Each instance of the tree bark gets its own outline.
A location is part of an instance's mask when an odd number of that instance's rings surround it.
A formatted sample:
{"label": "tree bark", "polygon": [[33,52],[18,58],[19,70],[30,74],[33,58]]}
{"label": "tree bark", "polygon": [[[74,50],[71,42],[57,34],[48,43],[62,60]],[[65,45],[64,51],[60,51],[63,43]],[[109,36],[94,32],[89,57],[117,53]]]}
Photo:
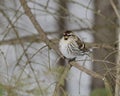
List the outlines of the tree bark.
{"label": "tree bark", "polygon": [[[116,39],[116,30],[117,26],[116,21],[116,15],[111,5],[109,0],[94,0],[95,13],[94,18],[94,27],[93,27],[95,31],[94,38],[95,38],[95,42],[98,43],[102,43],[111,44],[111,45],[115,43]],[[111,85],[114,86],[115,86],[115,82],[113,85],[113,81],[116,81],[114,80],[116,79],[112,80],[114,79],[111,77],[115,77],[110,74],[112,73],[109,69],[109,68],[113,68],[115,65],[108,64],[106,63],[98,62],[94,62],[93,66],[93,70],[100,73],[101,74],[102,74],[107,77],[107,78],[110,82]],[[100,49],[93,51],[93,55],[94,59],[101,60],[106,60],[110,62],[114,62],[115,64],[116,58],[115,60],[115,56],[114,52],[112,55],[112,50]],[[104,86],[103,81],[98,79],[94,79],[93,77],[92,82],[92,89],[101,88],[105,87]],[[114,0],[115,4],[117,4],[117,0]],[[111,88],[115,89],[113,87]]]}
{"label": "tree bark", "polygon": [[[60,4],[59,8],[58,8],[59,17],[58,17],[58,28],[60,33],[61,32],[59,35],[60,38],[62,36],[62,32],[66,28],[66,22],[65,19],[61,17],[63,17],[66,16],[66,14],[65,11],[63,9],[67,9],[67,0],[59,0],[59,4]],[[66,80],[63,81],[63,85],[59,86],[58,91],[57,91],[56,96],[64,96],[66,91]],[[64,68],[66,62],[65,62],[65,59],[62,58],[60,58],[59,62],[58,62],[58,66],[63,66]],[[60,80],[63,73],[63,72],[60,73],[60,77],[58,77],[58,80]],[[60,82],[58,81],[58,82]],[[62,7],[62,8],[61,7]],[[57,85],[56,86],[57,86]]]}
{"label": "tree bark", "polygon": [[120,48],[120,12],[119,14],[120,10],[120,1],[119,4],[116,6],[113,1],[114,0],[110,0],[114,10],[116,13],[116,15],[118,19],[118,26],[119,24],[117,31],[118,36],[117,34],[118,38],[118,52],[116,62],[117,62],[116,69],[117,70],[116,75],[116,81],[115,92],[115,96],[120,96],[120,67],[119,69],[120,63],[120,50],[119,52]]}

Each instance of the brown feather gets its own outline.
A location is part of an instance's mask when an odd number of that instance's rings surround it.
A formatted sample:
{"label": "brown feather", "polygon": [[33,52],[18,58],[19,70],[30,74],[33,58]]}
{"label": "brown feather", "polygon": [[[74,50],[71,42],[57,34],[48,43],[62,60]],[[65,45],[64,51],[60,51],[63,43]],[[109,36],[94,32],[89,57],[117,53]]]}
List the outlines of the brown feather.
{"label": "brown feather", "polygon": [[88,50],[86,47],[84,42],[82,41],[77,37],[77,40],[76,41],[79,46],[79,49],[84,52],[87,52]]}

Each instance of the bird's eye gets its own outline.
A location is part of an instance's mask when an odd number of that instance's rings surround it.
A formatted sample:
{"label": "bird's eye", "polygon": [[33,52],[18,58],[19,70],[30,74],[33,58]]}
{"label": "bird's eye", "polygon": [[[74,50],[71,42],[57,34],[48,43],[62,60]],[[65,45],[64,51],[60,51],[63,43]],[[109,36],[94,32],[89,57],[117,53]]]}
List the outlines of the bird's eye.
{"label": "bird's eye", "polygon": [[71,31],[67,31],[62,34],[65,36],[72,36],[72,35]]}

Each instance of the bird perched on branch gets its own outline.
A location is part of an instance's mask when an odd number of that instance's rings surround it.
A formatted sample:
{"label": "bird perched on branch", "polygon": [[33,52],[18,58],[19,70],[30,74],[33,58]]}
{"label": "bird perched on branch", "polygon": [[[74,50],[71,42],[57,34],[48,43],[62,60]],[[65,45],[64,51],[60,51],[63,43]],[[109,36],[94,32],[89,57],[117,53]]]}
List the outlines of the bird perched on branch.
{"label": "bird perched on branch", "polygon": [[59,48],[61,52],[63,55],[64,56],[69,59],[74,59],[78,56],[82,56],[86,54],[86,52],[90,51],[85,47],[85,45],[83,41],[81,41],[75,34],[74,35],[72,31],[66,31],[63,33],[63,37],[60,39],[59,44]]}

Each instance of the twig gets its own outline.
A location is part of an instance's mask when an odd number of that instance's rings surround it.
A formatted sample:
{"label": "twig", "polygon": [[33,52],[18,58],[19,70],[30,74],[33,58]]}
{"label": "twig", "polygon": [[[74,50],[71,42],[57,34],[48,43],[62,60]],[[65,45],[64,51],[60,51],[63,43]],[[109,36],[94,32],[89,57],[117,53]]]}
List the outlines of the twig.
{"label": "twig", "polygon": [[118,19],[120,20],[120,15],[118,10],[113,0],[110,0],[110,2],[113,8]]}
{"label": "twig", "polygon": [[[7,15],[4,13],[5,12],[1,10],[1,12],[5,17],[11,26],[15,33],[18,41],[20,44],[23,50],[25,56],[27,60],[26,64],[20,75],[19,74],[18,78],[16,82],[21,79],[19,78],[21,77],[23,72],[24,72],[24,70],[29,63],[29,65],[34,75],[36,81],[39,87],[42,94],[43,94],[39,83],[36,75],[32,66],[31,67],[31,63],[28,55],[26,52],[26,50],[24,46],[24,45],[19,36],[19,34],[18,29],[17,31],[14,25]],[[18,60],[18,62],[19,62],[19,61]]]}
{"label": "twig", "polygon": [[57,83],[54,91],[53,96],[60,96],[58,94],[60,93],[58,92],[61,86],[63,85],[65,84],[63,84],[65,79],[66,79],[69,69],[70,71],[71,66],[68,64],[67,64],[64,70],[64,71],[61,76],[59,81]]}
{"label": "twig", "polygon": [[102,79],[106,78],[105,77],[97,73],[86,68],[80,65],[75,62],[70,62],[71,65],[78,69],[82,71],[95,78]]}
{"label": "twig", "polygon": [[90,49],[88,48],[97,49],[102,49],[100,48],[105,49],[116,50],[115,45],[113,45],[102,43],[89,43],[85,42],[86,48]]}
{"label": "twig", "polygon": [[107,78],[97,73],[86,68],[80,65],[75,62],[70,62],[70,66],[71,65],[76,68],[80,70],[81,71],[82,71],[91,76],[95,78],[97,78],[103,80],[104,82],[107,93],[107,96],[112,96],[111,87],[107,79],[105,79]]}
{"label": "twig", "polygon": [[80,65],[75,62],[70,62],[70,65],[68,63],[62,75],[61,76],[59,81],[57,82],[53,96],[58,96],[58,89],[59,89],[62,84],[63,86],[63,81],[66,79],[68,71],[69,71],[71,67],[70,66],[71,64],[72,66],[73,67],[74,67],[83,72],[84,72],[89,75],[95,78],[97,78],[103,80],[104,82],[107,93],[107,96],[112,96],[111,87],[108,81],[105,76],[102,75],[88,69]]}
{"label": "twig", "polygon": [[29,18],[35,28],[39,34],[39,38],[41,38],[41,40],[47,44],[47,46],[55,50],[57,54],[58,53],[61,57],[63,57],[59,51],[57,47],[57,46],[54,45],[47,37],[47,36],[43,30],[38,22],[35,17],[32,13],[31,10],[27,4],[27,1],[25,0],[20,0],[20,2],[25,12],[25,13]]}
{"label": "twig", "polygon": [[[23,43],[28,42],[33,42],[38,43],[42,42],[42,39],[38,37],[40,36],[37,34],[35,35],[25,36],[20,38],[18,39],[19,38],[14,38],[6,40],[2,40],[0,41],[0,45],[11,45],[20,44],[19,39],[21,39],[21,40]],[[103,42],[103,44],[97,43],[89,43],[85,42],[86,47],[89,48],[98,49],[102,49],[100,48],[105,49],[116,50],[116,48],[115,47],[108,44],[104,44]],[[54,44],[56,47],[59,42],[59,39],[51,39],[50,41],[54,43]]]}

